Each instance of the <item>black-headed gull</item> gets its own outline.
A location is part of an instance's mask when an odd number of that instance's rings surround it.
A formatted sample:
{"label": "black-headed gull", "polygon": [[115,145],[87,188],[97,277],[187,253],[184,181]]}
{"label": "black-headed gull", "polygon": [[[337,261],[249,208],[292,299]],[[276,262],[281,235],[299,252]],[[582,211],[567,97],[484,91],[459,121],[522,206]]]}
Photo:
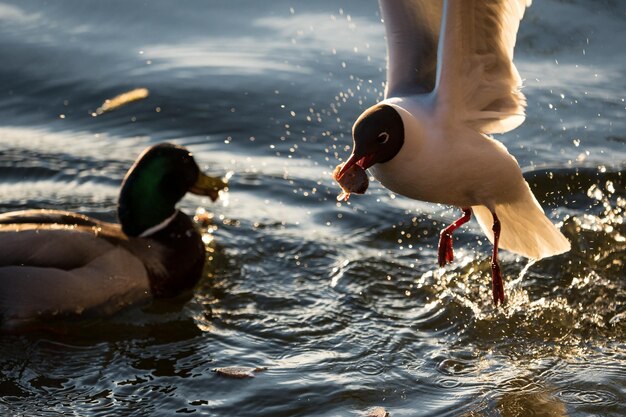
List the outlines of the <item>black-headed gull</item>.
{"label": "black-headed gull", "polygon": [[439,266],[443,266],[453,260],[452,233],[469,220],[473,212],[484,232],[493,243],[492,265],[492,288],[495,305],[504,301],[504,292],[498,258],[498,247],[534,259],[539,259],[568,251],[571,245],[546,216],[523,177],[517,161],[501,143],[487,135],[508,132],[523,123],[526,100],[520,91],[521,79],[512,59],[519,23],[530,0],[447,0],[443,2],[432,0],[379,0],[387,36],[388,57],[385,99],[365,111],[356,121],[353,128],[354,145],[352,154],[343,166],[337,177],[356,165],[368,170],[386,187],[394,192],[414,199],[457,206],[463,210],[464,215],[441,232],[438,249]]}

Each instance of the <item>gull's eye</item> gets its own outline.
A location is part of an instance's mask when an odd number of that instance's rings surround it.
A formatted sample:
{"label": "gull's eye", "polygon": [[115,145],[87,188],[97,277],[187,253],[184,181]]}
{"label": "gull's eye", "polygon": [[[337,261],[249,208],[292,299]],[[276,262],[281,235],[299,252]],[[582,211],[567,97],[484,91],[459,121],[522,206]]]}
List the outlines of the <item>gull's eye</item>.
{"label": "gull's eye", "polygon": [[383,132],[378,135],[377,141],[379,144],[383,144],[387,142],[389,139],[389,135],[387,132]]}

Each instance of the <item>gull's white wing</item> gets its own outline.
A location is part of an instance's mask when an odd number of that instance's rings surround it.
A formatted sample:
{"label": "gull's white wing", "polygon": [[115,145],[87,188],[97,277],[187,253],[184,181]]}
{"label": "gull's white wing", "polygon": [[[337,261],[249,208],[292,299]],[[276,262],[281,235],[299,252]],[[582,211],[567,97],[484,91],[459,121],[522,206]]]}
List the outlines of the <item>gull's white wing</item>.
{"label": "gull's white wing", "polygon": [[469,126],[482,133],[501,133],[514,129],[524,121],[525,96],[520,92],[521,78],[512,61],[518,28],[526,7],[530,5],[531,0],[445,0],[442,36],[439,44],[437,82],[437,105],[439,110],[446,112],[444,117],[460,119]]}
{"label": "gull's white wing", "polygon": [[441,22],[442,8],[442,0],[380,0],[380,7],[386,31],[388,56],[387,65],[387,84],[385,92],[385,98],[394,96],[421,93],[427,93],[433,90],[435,85],[437,61],[437,48]]}

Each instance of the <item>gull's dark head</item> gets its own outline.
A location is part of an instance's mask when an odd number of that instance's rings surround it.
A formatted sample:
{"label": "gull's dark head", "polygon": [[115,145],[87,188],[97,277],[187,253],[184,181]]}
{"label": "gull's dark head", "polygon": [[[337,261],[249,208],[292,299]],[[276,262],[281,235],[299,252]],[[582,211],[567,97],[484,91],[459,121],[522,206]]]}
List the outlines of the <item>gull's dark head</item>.
{"label": "gull's dark head", "polygon": [[391,106],[384,104],[373,106],[364,112],[356,121],[353,128],[353,152],[338,174],[339,179],[352,166],[357,164],[366,169],[377,163],[388,162],[397,155],[404,143],[404,125],[400,114]]}

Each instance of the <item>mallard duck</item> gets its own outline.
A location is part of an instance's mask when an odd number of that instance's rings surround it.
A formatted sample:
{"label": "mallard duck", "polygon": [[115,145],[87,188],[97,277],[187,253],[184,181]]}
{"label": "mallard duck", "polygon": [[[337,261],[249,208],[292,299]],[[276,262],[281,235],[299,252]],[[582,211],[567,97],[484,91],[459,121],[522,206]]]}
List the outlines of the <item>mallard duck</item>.
{"label": "mallard duck", "polygon": [[143,302],[153,297],[169,297],[193,286],[200,278],[205,261],[205,247],[191,219],[174,206],[188,192],[209,197],[215,202],[219,191],[227,185],[222,180],[204,175],[187,149],[167,143],[163,143],[148,148],[140,155],[123,180],[119,196],[118,211],[119,224],[100,221],[77,213],[54,210],[29,210],[0,214],[0,322],[3,326],[58,316],[63,317],[82,314],[109,315],[127,306]]}

